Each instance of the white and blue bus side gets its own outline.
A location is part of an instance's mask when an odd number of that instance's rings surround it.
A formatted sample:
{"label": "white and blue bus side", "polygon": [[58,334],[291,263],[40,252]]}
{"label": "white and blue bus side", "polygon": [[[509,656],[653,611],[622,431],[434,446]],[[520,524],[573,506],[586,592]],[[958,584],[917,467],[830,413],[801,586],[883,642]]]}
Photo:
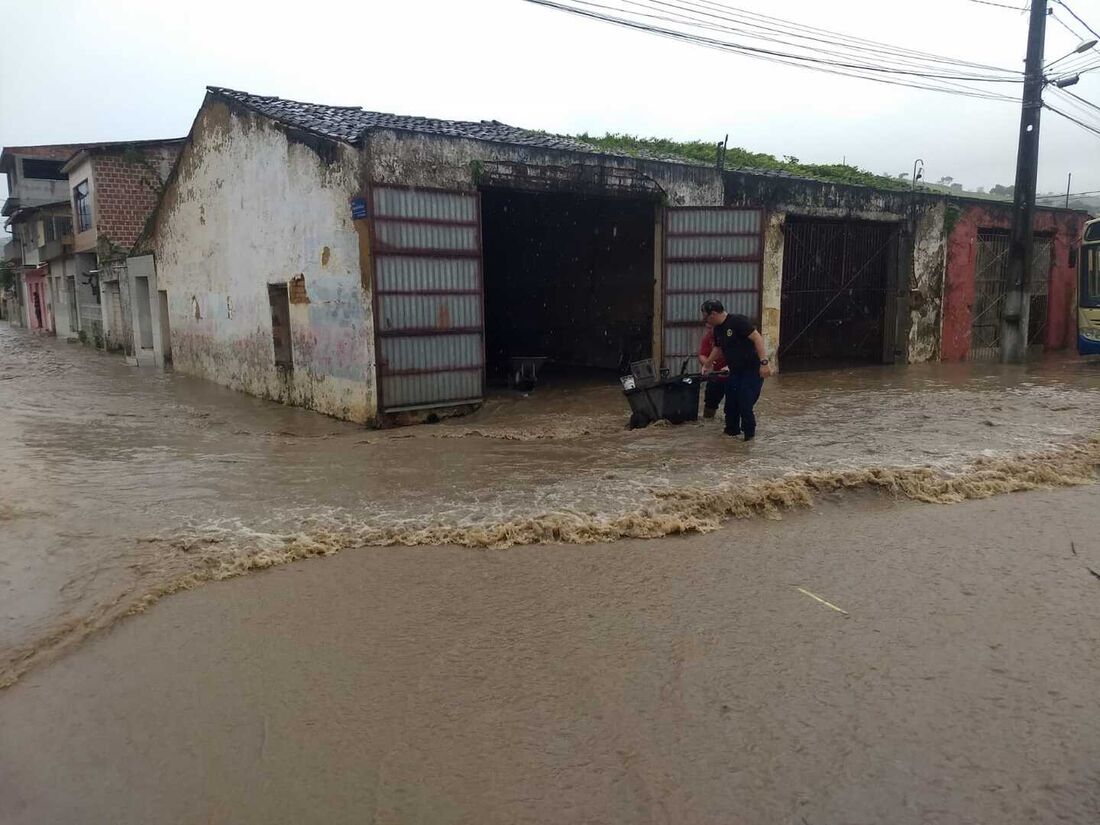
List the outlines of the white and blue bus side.
{"label": "white and blue bus side", "polygon": [[1083,355],[1100,354],[1100,218],[1085,223],[1080,259],[1080,275],[1078,295],[1078,352]]}

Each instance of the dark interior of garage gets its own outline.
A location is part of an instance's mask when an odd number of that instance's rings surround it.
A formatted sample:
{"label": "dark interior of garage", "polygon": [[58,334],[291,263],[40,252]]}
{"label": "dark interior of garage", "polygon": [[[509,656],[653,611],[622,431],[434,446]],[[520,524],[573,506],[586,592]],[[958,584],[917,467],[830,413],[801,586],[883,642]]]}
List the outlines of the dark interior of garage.
{"label": "dark interior of garage", "polygon": [[655,205],[652,201],[487,189],[482,192],[482,209],[487,372],[491,384],[507,383],[510,358],[537,357],[551,359],[540,369],[540,381],[591,375],[597,371],[617,371],[630,361],[652,356],[654,256],[653,235]]}
{"label": "dark interior of garage", "polygon": [[786,221],[782,280],[779,354],[783,370],[806,369],[884,362],[892,354],[893,340],[887,341],[888,298],[894,278],[897,255],[897,229],[892,223],[812,219],[790,216]]}

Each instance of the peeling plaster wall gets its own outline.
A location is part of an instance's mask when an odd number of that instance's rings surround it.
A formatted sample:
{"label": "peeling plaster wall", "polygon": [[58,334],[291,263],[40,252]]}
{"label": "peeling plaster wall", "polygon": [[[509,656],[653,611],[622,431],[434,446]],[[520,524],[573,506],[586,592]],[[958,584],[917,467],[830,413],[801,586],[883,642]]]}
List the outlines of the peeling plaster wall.
{"label": "peeling plaster wall", "polygon": [[935,360],[939,357],[942,298],[946,261],[945,217],[947,206],[946,201],[922,204],[918,208],[912,240],[912,268],[908,293],[908,330],[906,360],[911,363]]}
{"label": "peeling plaster wall", "polygon": [[75,276],[76,268],[75,258],[68,256],[50,261],[50,278],[55,283],[56,295],[53,299],[53,311],[55,323],[55,331],[58,338],[64,340],[76,336],[79,330],[78,319],[70,316],[71,311],[67,276]]}
{"label": "peeling plaster wall", "polygon": [[765,340],[767,354],[775,372],[779,371],[778,346],[780,335],[780,315],[784,246],[785,213],[777,212],[767,212],[764,236],[764,253],[762,277],[762,304],[761,333]]}
{"label": "peeling plaster wall", "polygon": [[[154,228],[158,288],[167,291],[174,368],[245,392],[359,422],[372,422],[376,413],[373,332],[368,310],[370,298],[362,285],[358,237],[348,203],[359,191],[360,155],[357,149],[291,133],[267,120],[208,98],[196,119],[191,137],[165,193]],[[275,366],[268,284],[290,284],[301,275],[289,306],[294,368],[290,370]]]}
{"label": "peeling plaster wall", "polygon": [[[942,335],[944,360],[955,361],[965,360],[970,354],[971,312],[975,297],[975,282],[977,263],[977,235],[981,229],[1011,229],[1011,207],[976,203],[953,204],[953,223],[947,243],[947,274],[945,284]],[[1054,234],[1053,260],[1049,286],[1046,337],[1042,344],[1049,350],[1063,349],[1076,345],[1076,271],[1069,263],[1071,248],[1078,246],[1086,217],[1083,213],[1060,210],[1036,210],[1034,232]]]}

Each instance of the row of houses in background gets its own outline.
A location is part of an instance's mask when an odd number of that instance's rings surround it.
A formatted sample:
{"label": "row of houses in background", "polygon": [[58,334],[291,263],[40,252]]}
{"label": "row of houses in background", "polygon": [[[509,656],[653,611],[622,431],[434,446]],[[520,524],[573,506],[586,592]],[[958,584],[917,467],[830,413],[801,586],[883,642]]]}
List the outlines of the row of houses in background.
{"label": "row of houses in background", "polygon": [[7,177],[9,196],[1,210],[13,237],[4,250],[4,260],[17,276],[2,301],[3,314],[10,322],[36,331],[85,341],[103,349],[122,352],[135,363],[154,364],[147,330],[152,316],[131,310],[141,305],[147,283],[127,276],[127,260],[155,205],[185,139],[43,146],[5,147],[0,155],[0,169]]}
{"label": "row of houses in background", "polygon": [[[475,406],[517,358],[548,357],[562,370],[613,369],[648,356],[676,371],[697,351],[700,301],[713,296],[757,320],[779,367],[995,358],[1011,215],[1006,203],[836,184],[747,169],[728,171],[675,160],[609,155],[581,142],[491,122],[442,121],[291,101],[210,87],[186,139],[82,146],[7,148],[1,158],[12,196],[4,211],[16,233],[21,271],[12,317],[32,328],[122,351],[137,365],[164,365],[250,393],[359,422],[379,424]],[[1076,247],[1087,214],[1071,210],[1039,209],[1029,308],[1029,339],[1038,348],[1055,351],[1074,344]]]}

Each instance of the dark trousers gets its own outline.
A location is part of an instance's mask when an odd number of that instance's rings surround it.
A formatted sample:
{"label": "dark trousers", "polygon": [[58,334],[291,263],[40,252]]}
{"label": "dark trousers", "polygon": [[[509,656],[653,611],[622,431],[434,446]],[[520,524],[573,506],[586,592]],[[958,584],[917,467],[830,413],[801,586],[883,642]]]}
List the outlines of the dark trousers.
{"label": "dark trousers", "polygon": [[726,382],[725,409],[725,428],[727,432],[743,432],[747,438],[753,438],[756,430],[756,420],[753,408],[760,395],[763,383],[757,367],[750,370],[731,372]]}
{"label": "dark trousers", "polygon": [[704,392],[704,408],[708,410],[717,410],[725,395],[727,380],[711,380],[706,382]]}

